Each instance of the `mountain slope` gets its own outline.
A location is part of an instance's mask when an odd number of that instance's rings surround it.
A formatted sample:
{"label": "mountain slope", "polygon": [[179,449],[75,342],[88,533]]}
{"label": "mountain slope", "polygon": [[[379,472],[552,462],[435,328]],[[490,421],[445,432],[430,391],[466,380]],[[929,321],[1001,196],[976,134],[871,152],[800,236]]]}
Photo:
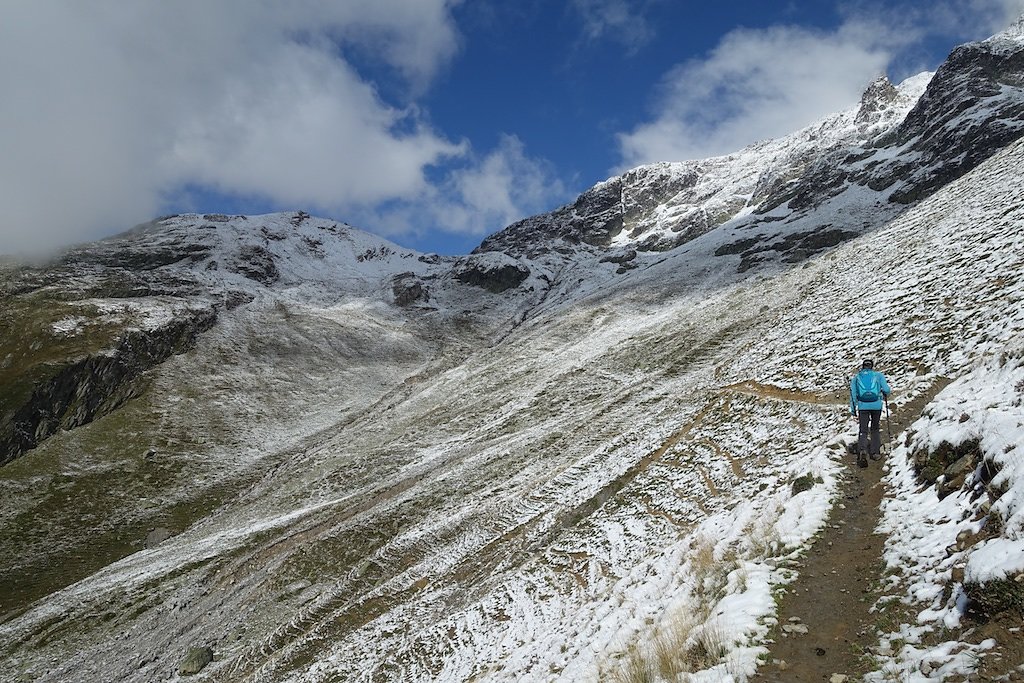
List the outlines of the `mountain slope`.
{"label": "mountain slope", "polygon": [[[688,656],[671,673],[704,670],[691,680],[747,680],[776,617],[772,594],[793,578],[793,560],[824,523],[845,466],[846,371],[872,355],[897,389],[896,409],[958,377],[892,453],[890,528],[911,506],[925,514],[941,504],[1004,523],[943,559],[893,535],[889,553],[914,595],[928,594],[931,622],[968,627],[960,595],[987,605],[991,579],[1019,575],[1020,567],[990,557],[1020,544],[1024,486],[1011,453],[1022,432],[1017,382],[1024,327],[1024,183],[1024,141],[1017,139],[1015,28],[950,60],[927,85],[875,83],[861,106],[820,128],[718,160],[644,168],[597,187],[571,207],[515,225],[459,259],[416,254],[350,228],[299,213],[255,217],[183,216],[160,220],[109,242],[81,247],[51,269],[21,269],[5,278],[4,307],[34,321],[38,356],[7,353],[13,378],[37,367],[45,386],[56,364],[106,356],[132,329],[145,338],[198,310],[215,321],[153,364],[132,366],[120,397],[75,426],[66,423],[0,468],[0,545],[4,550],[0,681],[144,681],[176,678],[190,647],[210,648],[198,681],[591,680],[611,676],[642,656],[642,645],[669,642]],[[987,499],[975,495],[976,478],[921,492],[914,465],[946,440],[956,447],[978,436],[977,464],[999,470]],[[970,162],[919,149],[934,129],[989,142]],[[963,117],[986,111],[976,130],[927,102],[968,93]],[[893,666],[909,671],[927,655],[884,634]],[[993,55],[1001,58],[999,94],[976,96],[994,70],[973,68]],[[913,592],[917,563],[935,568],[928,593]],[[942,510],[932,539],[965,530]],[[899,167],[912,171],[883,189],[868,181]],[[965,392],[990,399],[963,407]],[[695,206],[715,219],[693,223]],[[913,202],[889,200],[915,187]],[[964,570],[958,593],[952,566]]]}

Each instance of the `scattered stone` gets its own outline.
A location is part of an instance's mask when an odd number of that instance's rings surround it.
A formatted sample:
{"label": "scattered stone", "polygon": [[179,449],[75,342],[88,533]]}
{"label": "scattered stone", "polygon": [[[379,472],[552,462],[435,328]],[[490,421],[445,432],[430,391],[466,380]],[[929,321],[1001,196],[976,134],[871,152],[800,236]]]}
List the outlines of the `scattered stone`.
{"label": "scattered stone", "polygon": [[848,680],[848,676],[839,673],[835,673],[829,678],[829,683],[844,683]]}
{"label": "scattered stone", "polygon": [[238,307],[252,302],[255,298],[253,294],[239,290],[229,290],[224,296],[223,305],[228,310],[232,310]]}
{"label": "scattered stone", "polygon": [[796,478],[791,485],[793,495],[797,495],[797,494],[810,489],[814,486],[815,482],[813,475],[810,473]]}
{"label": "scattered stone", "polygon": [[184,676],[197,674],[213,661],[213,651],[208,647],[193,647],[187,651],[186,655],[179,668],[179,674]]}
{"label": "scattered stone", "polygon": [[777,669],[781,671],[785,671],[789,669],[789,664],[784,660],[775,659],[773,662],[777,668]]}
{"label": "scattered stone", "polygon": [[599,262],[603,263],[607,262],[622,265],[634,260],[637,256],[637,251],[634,249],[628,249],[628,250],[620,254],[606,256],[601,258]]}
{"label": "scattered stone", "polygon": [[816,648],[815,649],[815,654],[820,657],[825,655],[826,654],[826,650],[824,648],[818,647]]}
{"label": "scattered stone", "polygon": [[806,625],[798,623],[790,623],[782,626],[783,632],[790,634],[796,633],[797,634],[804,634],[808,633],[808,628]]}
{"label": "scattered stone", "polygon": [[146,537],[144,548],[154,548],[173,536],[174,534],[171,530],[163,527],[158,527],[150,530]]}
{"label": "scattered stone", "polygon": [[935,484],[940,499],[960,488],[965,482],[968,475],[982,459],[978,440],[969,440],[956,446],[948,442],[944,442],[934,449],[915,452],[912,456],[915,471],[919,479],[926,483]]}

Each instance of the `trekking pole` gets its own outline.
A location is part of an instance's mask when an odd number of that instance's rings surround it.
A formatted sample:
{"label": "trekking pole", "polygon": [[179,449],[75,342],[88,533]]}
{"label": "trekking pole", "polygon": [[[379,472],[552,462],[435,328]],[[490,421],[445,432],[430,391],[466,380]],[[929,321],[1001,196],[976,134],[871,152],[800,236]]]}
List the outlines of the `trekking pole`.
{"label": "trekking pole", "polygon": [[[856,455],[857,451],[857,428],[855,425],[854,430],[854,435],[853,440],[847,443],[847,452],[852,455]],[[846,393],[850,398],[852,403],[851,383],[852,381],[851,377],[847,376],[844,387]],[[857,416],[855,411],[852,415],[856,423]]]}
{"label": "trekking pole", "polygon": [[891,421],[888,403],[887,396],[883,396],[886,413],[886,423],[887,427],[888,441],[889,454],[891,457],[892,451],[892,442],[891,425]]}

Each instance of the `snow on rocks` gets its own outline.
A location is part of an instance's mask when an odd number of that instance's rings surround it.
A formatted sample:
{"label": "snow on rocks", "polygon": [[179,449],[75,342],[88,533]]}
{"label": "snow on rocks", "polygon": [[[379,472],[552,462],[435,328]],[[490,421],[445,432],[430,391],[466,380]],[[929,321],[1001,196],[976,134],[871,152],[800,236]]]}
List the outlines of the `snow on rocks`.
{"label": "snow on rocks", "polygon": [[1005,29],[989,38],[984,42],[990,45],[991,49],[1000,50],[1016,51],[1020,49],[1021,44],[1024,44],[1024,13],[1015,22]]}
{"label": "snow on rocks", "polygon": [[[967,613],[991,615],[1024,610],[1024,463],[1019,452],[1024,442],[1024,349],[1019,340],[999,354],[980,359],[963,377],[944,389],[911,428],[907,442],[894,451],[888,482],[896,496],[886,501],[880,530],[889,534],[885,558],[898,579],[891,587],[903,590],[895,595],[920,612],[917,640],[933,629],[958,629]],[[930,452],[967,443],[978,449],[978,464],[959,488],[940,498],[940,487],[922,486],[915,470],[914,452]],[[996,644],[988,641],[978,644],[952,641],[931,649],[908,645],[893,654],[886,666],[904,671],[930,666],[934,674],[972,671],[971,663]],[[884,641],[906,640],[906,632],[882,635]]]}

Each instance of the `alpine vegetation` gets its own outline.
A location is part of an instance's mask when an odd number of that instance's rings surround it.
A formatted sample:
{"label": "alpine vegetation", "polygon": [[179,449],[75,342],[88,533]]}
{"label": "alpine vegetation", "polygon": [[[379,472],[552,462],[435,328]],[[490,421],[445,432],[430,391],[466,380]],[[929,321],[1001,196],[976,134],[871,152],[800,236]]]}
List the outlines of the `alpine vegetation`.
{"label": "alpine vegetation", "polygon": [[[0,681],[594,681],[744,681],[822,665],[844,680],[1014,680],[1023,675],[1020,630],[1024,605],[1024,19],[1000,34],[956,49],[934,74],[871,83],[859,105],[787,136],[716,158],[639,167],[594,186],[569,206],[510,225],[464,257],[417,253],[342,223],[298,212],[251,216],[189,214],[159,218],[118,236],[72,249],[48,265],[0,264]],[[886,538],[858,597],[868,621],[844,644],[781,612],[788,599],[815,606],[802,585],[811,556],[830,545],[840,511],[864,502],[848,492],[882,476],[877,532]],[[851,379],[868,357],[884,375],[881,426],[861,469],[856,462],[857,425],[849,419]],[[782,661],[780,647],[799,638],[811,661]]]}

